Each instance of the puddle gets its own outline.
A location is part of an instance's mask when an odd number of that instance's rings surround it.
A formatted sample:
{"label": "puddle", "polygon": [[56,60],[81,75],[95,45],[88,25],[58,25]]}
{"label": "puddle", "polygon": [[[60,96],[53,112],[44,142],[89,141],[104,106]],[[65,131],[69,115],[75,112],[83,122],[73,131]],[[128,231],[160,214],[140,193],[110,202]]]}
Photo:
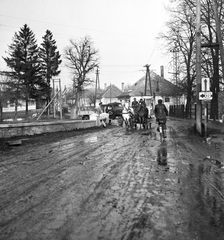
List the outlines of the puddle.
{"label": "puddle", "polygon": [[85,143],[94,143],[98,141],[98,140],[97,136],[92,136],[94,137],[90,137],[84,140]]}
{"label": "puddle", "polygon": [[115,191],[118,190],[122,189],[118,186],[113,186],[111,189]]}
{"label": "puddle", "polygon": [[160,146],[157,151],[157,155],[156,159],[158,163],[158,165],[167,166],[167,147],[165,146]]}
{"label": "puddle", "polygon": [[189,189],[186,191],[193,193],[196,204],[194,207],[194,214],[199,214],[203,213],[202,215],[204,219],[209,219],[209,224],[218,228],[216,229],[224,229],[224,172],[220,169],[219,165],[217,166],[216,162],[210,161],[214,159],[208,158],[207,160],[197,166],[195,166],[192,164],[189,165],[189,171],[187,176],[187,180],[190,185]]}
{"label": "puddle", "polygon": [[222,160],[215,159],[209,156],[208,156],[202,160],[207,161],[208,161],[217,166],[220,167],[224,166],[224,163],[223,165]]}

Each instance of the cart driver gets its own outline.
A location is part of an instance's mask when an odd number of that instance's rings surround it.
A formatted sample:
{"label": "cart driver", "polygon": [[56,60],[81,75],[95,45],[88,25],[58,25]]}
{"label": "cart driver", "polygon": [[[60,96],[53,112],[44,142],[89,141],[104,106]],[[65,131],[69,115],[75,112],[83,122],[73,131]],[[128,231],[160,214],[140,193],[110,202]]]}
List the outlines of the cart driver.
{"label": "cart driver", "polygon": [[134,99],[131,106],[134,110],[135,113],[138,108],[139,104],[137,100],[136,99],[135,97]]}
{"label": "cart driver", "polygon": [[146,107],[146,104],[144,100],[142,99],[140,99],[139,103],[141,107]]}

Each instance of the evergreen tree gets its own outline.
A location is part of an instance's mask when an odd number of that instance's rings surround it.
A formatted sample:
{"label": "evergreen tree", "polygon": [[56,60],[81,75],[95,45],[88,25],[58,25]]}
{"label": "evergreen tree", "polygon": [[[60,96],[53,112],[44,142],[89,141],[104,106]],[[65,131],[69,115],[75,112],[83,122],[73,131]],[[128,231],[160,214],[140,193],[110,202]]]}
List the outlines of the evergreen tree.
{"label": "evergreen tree", "polygon": [[43,37],[43,42],[41,45],[39,53],[40,59],[41,60],[42,74],[44,76],[47,87],[46,88],[47,99],[49,103],[51,96],[51,91],[50,82],[52,78],[53,77],[59,75],[61,71],[57,69],[59,68],[59,66],[61,63],[59,51],[57,51],[56,41],[53,39],[53,35],[51,31],[47,30],[45,35]]}
{"label": "evergreen tree", "polygon": [[12,44],[9,47],[9,52],[8,50],[9,57],[3,57],[11,71],[6,73],[12,80],[10,85],[12,92],[16,92],[16,96],[18,101],[18,98],[25,99],[26,103],[26,117],[28,117],[28,104],[30,98],[36,98],[38,94],[37,94],[40,90],[44,88],[44,83],[42,78],[40,74],[39,49],[36,43],[35,35],[25,23],[18,33],[15,33]]}

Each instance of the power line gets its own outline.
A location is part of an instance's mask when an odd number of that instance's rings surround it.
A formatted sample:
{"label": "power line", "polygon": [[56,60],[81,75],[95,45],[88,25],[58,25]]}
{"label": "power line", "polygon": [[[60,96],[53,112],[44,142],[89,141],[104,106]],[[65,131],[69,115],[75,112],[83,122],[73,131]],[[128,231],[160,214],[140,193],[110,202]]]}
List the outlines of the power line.
{"label": "power line", "polygon": [[92,31],[104,33],[115,35],[126,36],[136,38],[140,38],[141,40],[143,36],[138,35],[136,36],[137,35],[124,34],[112,32],[105,31],[101,30],[85,28],[76,26],[69,25],[57,23],[52,22],[48,22],[37,20],[32,19],[24,18],[19,17],[11,16],[0,14],[0,17],[5,17],[10,18],[23,20],[27,21],[31,21],[41,23],[49,24],[57,26],[67,27],[70,28],[74,28],[83,30],[87,30]]}
{"label": "power line", "polygon": [[104,66],[108,67],[106,66],[111,67],[139,67],[139,65],[101,65],[99,66],[103,66],[106,67]]}
{"label": "power line", "polygon": [[[118,42],[106,40],[103,40],[94,38],[93,40],[95,43],[99,42],[105,44],[115,45],[128,47],[131,46],[139,46],[139,43],[128,43],[128,45],[126,41],[125,43],[123,42]],[[54,36],[57,36],[58,39],[65,39],[67,40],[69,38],[75,38],[70,36],[72,35],[69,35],[56,32],[53,32]],[[39,30],[35,30],[34,32],[36,36],[42,36],[43,32]],[[0,24],[0,26],[16,29],[17,29],[17,27],[6,25]],[[145,42],[143,42],[142,41],[141,46],[147,46],[149,45]],[[12,30],[4,29],[4,31],[10,31]],[[61,37],[58,37],[59,36]]]}

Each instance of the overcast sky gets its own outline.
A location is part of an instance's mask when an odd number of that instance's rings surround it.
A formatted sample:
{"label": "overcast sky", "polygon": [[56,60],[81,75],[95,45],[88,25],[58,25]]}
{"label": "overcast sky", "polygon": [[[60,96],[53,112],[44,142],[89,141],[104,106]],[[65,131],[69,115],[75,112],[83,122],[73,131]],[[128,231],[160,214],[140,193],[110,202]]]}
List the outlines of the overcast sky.
{"label": "overcast sky", "polygon": [[[4,52],[8,51],[8,47],[12,42],[12,38],[17,31],[26,23],[34,33],[39,46],[47,29],[52,32],[63,61],[63,51],[65,47],[69,45],[69,39],[78,39],[87,35],[91,37],[95,48],[99,50],[100,62],[100,71],[99,80],[102,88],[106,85],[114,84],[120,88],[122,83],[126,84],[133,84],[145,75],[144,70],[144,65],[151,64],[150,69],[159,74],[161,64],[165,69],[165,78],[169,80],[172,76],[168,73],[171,69],[169,64],[171,57],[164,53],[161,40],[157,40],[159,32],[163,31],[165,22],[167,19],[167,14],[164,7],[169,3],[169,0],[0,0],[0,29],[1,33],[0,38],[0,70],[6,70],[6,65],[2,57],[9,56]],[[71,76],[67,68],[64,67],[62,62],[60,78],[63,85],[71,86]],[[90,77],[95,80],[95,72],[93,72]]]}

